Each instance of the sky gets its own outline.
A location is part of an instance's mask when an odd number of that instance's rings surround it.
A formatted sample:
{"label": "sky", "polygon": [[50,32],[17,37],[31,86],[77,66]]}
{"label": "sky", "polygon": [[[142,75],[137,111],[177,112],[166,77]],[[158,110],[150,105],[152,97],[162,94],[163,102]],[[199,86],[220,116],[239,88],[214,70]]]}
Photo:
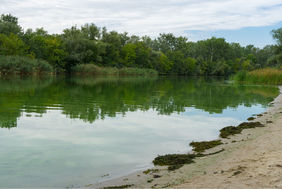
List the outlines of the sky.
{"label": "sky", "polygon": [[126,32],[140,36],[147,35],[155,38],[160,33],[172,33],[177,36],[181,35],[186,37],[191,41],[195,41],[213,37],[224,37],[229,42],[238,42],[243,45],[253,44],[259,47],[269,44],[273,44],[274,42],[271,36],[271,30],[282,27],[282,0],[0,0],[0,14],[5,14],[10,13],[19,18],[20,25],[24,28],[38,28],[42,27],[50,33],[61,33],[64,28],[68,28],[74,25],[80,26],[86,23],[93,23],[100,27],[106,27],[110,30],[115,30],[121,32]]}

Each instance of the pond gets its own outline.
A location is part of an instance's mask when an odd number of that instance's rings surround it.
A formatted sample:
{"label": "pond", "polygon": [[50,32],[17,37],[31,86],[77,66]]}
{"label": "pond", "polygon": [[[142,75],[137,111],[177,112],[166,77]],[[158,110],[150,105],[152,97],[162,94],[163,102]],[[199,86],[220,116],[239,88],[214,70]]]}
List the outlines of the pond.
{"label": "pond", "polygon": [[150,168],[153,160],[156,156],[171,153],[182,153],[190,151],[189,142],[194,141],[217,139],[220,129],[226,126],[239,124],[254,114],[262,113],[279,92],[278,87],[266,86],[246,86],[232,84],[221,78],[158,77],[147,78],[137,77],[127,77],[117,78],[113,77],[99,78],[48,78],[8,78],[0,80],[0,187],[71,187],[82,186],[128,174],[135,171]]}

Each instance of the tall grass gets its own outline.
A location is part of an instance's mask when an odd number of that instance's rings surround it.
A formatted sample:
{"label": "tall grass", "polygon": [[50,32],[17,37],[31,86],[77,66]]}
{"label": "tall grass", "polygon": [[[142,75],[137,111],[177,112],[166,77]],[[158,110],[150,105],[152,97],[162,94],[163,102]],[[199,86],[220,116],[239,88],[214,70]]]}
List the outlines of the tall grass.
{"label": "tall grass", "polygon": [[243,83],[254,84],[268,84],[281,85],[282,83],[282,69],[268,68],[263,68],[265,69],[260,69],[249,72],[243,71],[239,72],[234,76],[234,80],[237,82]]}
{"label": "tall grass", "polygon": [[0,75],[17,74],[25,75],[36,74],[49,73],[53,72],[53,69],[51,65],[45,61],[41,60],[33,59],[27,57],[17,56],[0,56]]}
{"label": "tall grass", "polygon": [[152,69],[133,68],[125,68],[119,69],[112,67],[100,67],[96,65],[92,64],[82,64],[75,66],[72,70],[73,73],[80,75],[118,75],[125,76],[132,75],[136,76],[140,75],[144,76],[148,75],[158,75],[158,72]]}
{"label": "tall grass", "polygon": [[73,73],[81,75],[81,74],[86,75],[118,75],[118,70],[117,68],[109,67],[100,67],[96,65],[92,64],[80,64],[73,67],[72,70]]}

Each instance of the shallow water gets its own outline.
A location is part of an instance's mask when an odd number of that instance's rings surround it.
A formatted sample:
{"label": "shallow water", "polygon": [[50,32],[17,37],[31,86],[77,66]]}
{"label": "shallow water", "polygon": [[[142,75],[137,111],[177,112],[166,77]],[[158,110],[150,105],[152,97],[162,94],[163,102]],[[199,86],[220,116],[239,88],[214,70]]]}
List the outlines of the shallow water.
{"label": "shallow water", "polygon": [[224,79],[208,78],[190,78],[178,77],[168,78],[164,77],[154,78],[112,78],[47,78],[39,79],[25,78],[0,79],[0,187],[64,187],[81,186],[112,178],[152,166],[151,162],[158,154],[181,153],[190,151],[189,142],[195,141],[216,139],[221,128],[230,125],[236,125],[255,114],[265,111],[269,102],[278,95],[278,88],[269,86],[243,86],[227,83]]}

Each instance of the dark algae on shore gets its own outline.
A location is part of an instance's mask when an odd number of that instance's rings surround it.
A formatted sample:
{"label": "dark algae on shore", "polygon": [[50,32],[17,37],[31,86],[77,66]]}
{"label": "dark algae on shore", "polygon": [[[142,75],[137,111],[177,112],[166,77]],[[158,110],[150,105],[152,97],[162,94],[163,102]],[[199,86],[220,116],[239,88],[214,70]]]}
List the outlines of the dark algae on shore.
{"label": "dark algae on shore", "polygon": [[156,157],[153,161],[154,165],[164,166],[168,166],[168,170],[173,170],[181,168],[184,164],[190,164],[195,162],[192,160],[201,155],[195,154],[168,154],[166,155]]}
{"label": "dark algae on shore", "polygon": [[[212,141],[192,142],[191,141],[190,146],[192,146],[195,153],[187,154],[169,154],[161,156],[156,157],[153,161],[154,166],[155,165],[164,166],[168,166],[168,170],[171,171],[181,168],[185,164],[189,164],[194,163],[194,159],[198,157],[213,155],[224,151],[224,149],[219,150],[219,151],[207,154],[202,154],[202,152],[220,145],[223,144],[221,140],[214,140]],[[223,138],[227,138],[232,135],[239,134],[245,129],[247,129],[259,127],[264,127],[263,123],[257,122],[244,122],[237,126],[237,127],[233,126],[229,126],[224,128],[220,130],[220,137]]]}
{"label": "dark algae on shore", "polygon": [[220,130],[220,137],[224,138],[228,138],[227,137],[232,135],[239,134],[245,129],[247,129],[259,127],[264,127],[264,125],[259,122],[246,122],[242,123],[238,126],[237,127],[233,126],[229,126],[224,128]]}
{"label": "dark algae on shore", "polygon": [[168,170],[171,171],[173,171],[180,168],[186,164],[189,164],[194,163],[194,159],[198,157],[201,157],[213,155],[220,153],[224,151],[224,149],[222,149],[220,150],[212,153],[206,154],[199,153],[195,154],[196,153],[188,154],[169,154],[161,156],[156,157],[153,161],[154,165],[164,166],[168,166]]}
{"label": "dark algae on shore", "polygon": [[193,147],[193,151],[198,152],[204,152],[206,150],[222,144],[224,144],[220,141],[222,140],[212,140],[214,141],[210,141],[196,142],[191,142],[190,145],[191,146]]}
{"label": "dark algae on shore", "polygon": [[102,189],[122,189],[132,187],[135,185],[122,185],[120,186],[113,186],[105,187]]}

